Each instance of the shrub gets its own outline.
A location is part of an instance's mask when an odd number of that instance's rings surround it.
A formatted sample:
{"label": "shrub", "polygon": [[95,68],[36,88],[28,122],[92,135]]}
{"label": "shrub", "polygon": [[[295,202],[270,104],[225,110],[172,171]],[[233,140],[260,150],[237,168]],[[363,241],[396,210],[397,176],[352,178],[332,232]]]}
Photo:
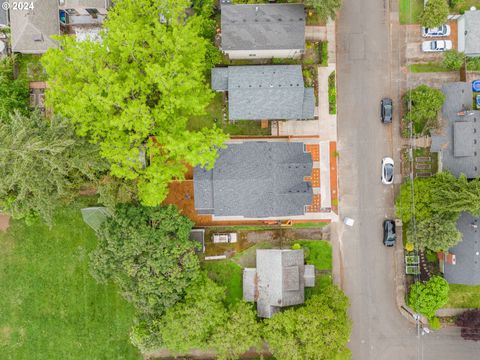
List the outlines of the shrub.
{"label": "shrub", "polygon": [[444,58],[442,62],[443,65],[450,70],[459,70],[462,66],[464,64],[465,58],[464,54],[454,49],[450,50],[449,50],[444,53]]}
{"label": "shrub", "polygon": [[291,249],[294,250],[299,250],[303,247],[298,243],[296,243],[292,245]]}
{"label": "shrub", "polygon": [[407,242],[405,245],[405,250],[409,252],[413,251],[414,249],[414,244],[410,242]]}
{"label": "shrub", "polygon": [[415,134],[427,134],[430,129],[438,128],[438,121],[437,117],[438,113],[444,103],[445,97],[441,91],[430,87],[426,85],[420,85],[405,94],[404,99],[407,109],[411,102],[411,107],[405,117],[409,122],[413,122]]}
{"label": "shrub", "polygon": [[437,330],[441,328],[440,318],[436,317],[436,316],[429,320],[429,325],[432,330]]}
{"label": "shrub", "polygon": [[411,286],[408,301],[409,305],[418,313],[425,315],[430,321],[435,316],[435,312],[447,303],[448,299],[449,286],[447,281],[443,278],[439,276],[432,276],[426,283],[416,282]]}
{"label": "shrub", "polygon": [[472,340],[476,341],[480,340],[480,309],[470,310],[466,311],[457,317],[456,321],[456,325],[462,327],[461,332],[461,336],[466,340]]}

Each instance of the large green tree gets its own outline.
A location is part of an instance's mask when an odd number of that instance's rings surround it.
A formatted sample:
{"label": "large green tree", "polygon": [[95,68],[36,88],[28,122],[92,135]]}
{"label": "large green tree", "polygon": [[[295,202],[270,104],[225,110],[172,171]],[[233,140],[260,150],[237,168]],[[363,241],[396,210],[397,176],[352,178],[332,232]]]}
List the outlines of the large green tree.
{"label": "large green tree", "polygon": [[49,76],[49,87],[46,100],[56,113],[64,115],[74,122],[79,135],[88,137],[91,141],[99,144],[102,156],[110,162],[112,175],[138,182],[140,200],[146,205],[158,205],[166,196],[168,183],[173,179],[183,179],[187,164],[212,167],[216,158],[216,149],[222,145],[226,137],[219,128],[205,128],[197,132],[187,131],[187,124],[190,116],[203,114],[213,95],[206,83],[205,74],[211,63],[207,63],[207,40],[201,35],[204,17],[198,16],[185,17],[185,10],[190,2],[186,0],[118,0],[109,12],[101,42],[77,42],[72,36],[59,39],[61,46],[57,49],[50,49],[43,57],[42,62]]}
{"label": "large green tree", "polygon": [[216,351],[218,359],[238,359],[240,355],[246,352],[251,348],[257,348],[261,346],[261,325],[257,322],[256,311],[253,306],[242,301],[239,301],[228,310],[228,316],[225,322],[216,328],[209,342],[211,347]]}
{"label": "large green tree", "polygon": [[432,215],[432,210],[431,206],[432,198],[433,178],[415,178],[415,181],[407,181],[402,184],[400,188],[400,193],[396,200],[396,213],[399,218],[401,218],[404,223],[407,223],[411,221],[414,214],[417,221],[430,218]]}
{"label": "large green tree", "polygon": [[265,323],[264,336],[269,345],[269,349],[276,358],[287,360],[304,360],[308,359],[317,360],[331,360],[348,352],[347,343],[350,335],[351,323],[347,315],[348,299],[337,287],[331,285],[323,290],[321,294],[314,295],[306,301],[304,306],[294,309],[289,309],[275,315]]}
{"label": "large green tree", "polygon": [[417,134],[427,134],[430,129],[434,129],[438,127],[438,122],[437,115],[443,104],[445,99],[444,95],[440,90],[432,88],[426,85],[420,85],[405,94],[404,99],[406,105],[409,110],[405,116],[406,121],[413,123],[414,131]]}
{"label": "large green tree", "polygon": [[17,113],[6,119],[0,119],[0,201],[1,207],[15,218],[23,218],[30,222],[39,217],[48,224],[52,224],[54,211],[58,207],[72,200],[78,194],[79,186],[88,181],[92,181],[96,179],[98,173],[106,170],[105,164],[99,159],[97,147],[86,142],[76,136],[73,126],[62,117],[53,117],[47,120],[35,112],[30,114],[24,115]]}
{"label": "large green tree", "polygon": [[305,6],[306,6],[314,9],[322,20],[335,19],[336,13],[340,8],[342,3],[341,0],[304,0]]}
{"label": "large green tree", "polygon": [[193,223],[187,218],[179,214],[175,206],[153,207],[146,207],[123,204],[117,206],[113,216],[106,220],[98,233],[99,241],[97,248],[91,255],[91,273],[98,281],[103,283],[111,281],[119,287],[122,295],[128,301],[133,303],[140,317],[153,316],[160,316],[170,307],[183,298],[186,289],[199,275],[199,261],[194,251],[196,244],[188,238]]}
{"label": "large green tree", "polygon": [[408,301],[410,306],[418,313],[425,315],[429,319],[433,319],[435,312],[448,302],[448,298],[449,286],[447,281],[441,276],[432,276],[426,283],[418,282],[414,283],[410,288]]}
{"label": "large green tree", "polygon": [[454,219],[446,218],[438,215],[435,215],[430,218],[416,222],[415,227],[415,235],[413,232],[413,225],[409,224],[407,232],[407,237],[409,241],[417,244],[419,249],[423,250],[428,249],[435,251],[444,251],[456,245],[461,239],[461,234],[458,230]]}
{"label": "large green tree", "polygon": [[439,26],[447,22],[447,18],[449,13],[449,8],[447,0],[428,0],[420,17],[420,21],[423,26],[431,28]]}
{"label": "large green tree", "polygon": [[14,61],[14,57],[4,57],[0,62],[0,119],[4,120],[8,120],[10,116],[16,111],[22,114],[27,114],[28,108],[29,91],[27,81],[20,79],[14,79],[14,73],[13,69]]}

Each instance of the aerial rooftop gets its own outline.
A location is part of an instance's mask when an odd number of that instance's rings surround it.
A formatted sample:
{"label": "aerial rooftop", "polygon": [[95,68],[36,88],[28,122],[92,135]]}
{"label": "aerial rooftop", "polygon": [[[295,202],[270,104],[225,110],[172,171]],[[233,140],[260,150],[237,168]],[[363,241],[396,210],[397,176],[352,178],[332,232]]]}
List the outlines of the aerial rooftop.
{"label": "aerial rooftop", "polygon": [[224,5],[221,9],[222,50],[258,50],[281,49],[304,49],[305,37],[305,13],[303,4],[243,4],[239,5]]}
{"label": "aerial rooftop", "polygon": [[304,250],[256,249],[256,268],[245,268],[243,275],[243,295],[245,301],[252,301],[257,303],[257,312],[259,317],[270,318],[283,307],[301,304],[304,303],[304,287],[314,287],[315,277],[314,265],[304,265]]}
{"label": "aerial rooftop", "polygon": [[469,10],[464,13],[458,20],[458,51],[464,52],[467,56],[480,56],[480,10]]}
{"label": "aerial rooftop", "polygon": [[445,102],[442,109],[442,127],[438,131],[432,132],[432,140],[431,151],[441,153],[442,168],[449,171],[458,177],[462,172],[469,178],[474,178],[480,176],[480,111],[476,110],[472,110],[472,93],[471,84],[463,82],[454,82],[443,85],[442,90],[445,96]]}
{"label": "aerial rooftop", "polygon": [[301,65],[255,65],[253,66],[232,66],[212,69],[212,88],[217,91],[228,91],[229,116],[230,120],[244,120],[283,119],[292,120],[313,119],[315,107],[314,88],[305,88]]}
{"label": "aerial rooftop", "polygon": [[307,205],[311,204],[313,195],[311,183],[304,180],[306,176],[311,176],[313,163],[311,154],[305,152],[304,144],[300,142],[261,142],[254,141],[238,144],[229,144],[226,149],[219,150],[219,156],[212,171],[198,167],[194,168],[194,194],[195,208],[199,214],[211,214],[215,216],[222,216],[256,218],[281,217],[305,214]]}

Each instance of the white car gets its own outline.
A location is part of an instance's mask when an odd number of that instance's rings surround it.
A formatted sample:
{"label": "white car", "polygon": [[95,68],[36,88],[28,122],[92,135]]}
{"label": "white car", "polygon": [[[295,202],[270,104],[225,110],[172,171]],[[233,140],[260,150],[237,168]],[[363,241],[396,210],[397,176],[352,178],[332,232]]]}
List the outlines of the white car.
{"label": "white car", "polygon": [[237,241],[237,233],[223,233],[219,234],[213,234],[212,239],[214,244],[215,243],[236,243]]}
{"label": "white car", "polygon": [[451,33],[451,29],[449,25],[445,24],[438,27],[431,28],[423,27],[422,28],[422,37],[442,37],[449,36]]}
{"label": "white car", "polygon": [[452,42],[449,40],[432,40],[430,41],[424,41],[422,44],[422,51],[425,52],[441,52],[452,49]]}
{"label": "white car", "polygon": [[386,157],[382,159],[381,168],[382,173],[381,178],[382,183],[388,185],[393,183],[394,175],[394,162],[392,158]]}

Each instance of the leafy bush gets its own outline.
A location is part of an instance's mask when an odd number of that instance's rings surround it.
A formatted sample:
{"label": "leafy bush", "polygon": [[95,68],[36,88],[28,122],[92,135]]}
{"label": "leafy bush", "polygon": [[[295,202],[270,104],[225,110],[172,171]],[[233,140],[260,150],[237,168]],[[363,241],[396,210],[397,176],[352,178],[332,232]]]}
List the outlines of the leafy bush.
{"label": "leafy bush", "polygon": [[441,328],[441,323],[439,318],[435,316],[431,319],[429,319],[429,325],[432,330],[437,330]]}
{"label": "leafy bush", "polygon": [[446,23],[449,12],[449,8],[448,4],[446,0],[429,0],[426,4],[424,10],[420,16],[420,20],[422,25],[426,27],[436,27]]}
{"label": "leafy bush", "polygon": [[456,325],[462,327],[461,332],[461,336],[466,340],[472,340],[476,341],[480,340],[480,309],[476,309],[472,310],[468,310],[463,313],[457,317],[456,321]]}
{"label": "leafy bush", "polygon": [[294,250],[299,250],[303,247],[298,243],[296,243],[292,245],[291,249]]}
{"label": "leafy bush", "polygon": [[414,244],[410,242],[407,242],[405,245],[405,250],[408,252],[410,252],[414,250]]}
{"label": "leafy bush", "polygon": [[465,59],[465,58],[464,54],[454,49],[450,50],[449,50],[444,53],[444,57],[442,63],[444,66],[450,70],[458,70],[463,66]]}
{"label": "leafy bush", "polygon": [[415,312],[425,315],[430,321],[435,316],[435,312],[448,302],[448,298],[449,286],[447,281],[443,278],[439,276],[432,276],[426,283],[416,282],[411,286],[408,299],[409,307],[410,305]]}
{"label": "leafy bush", "polygon": [[336,75],[334,70],[329,76],[328,81],[328,91],[329,109],[329,113],[332,114],[336,114],[336,108],[337,104],[336,99]]}

